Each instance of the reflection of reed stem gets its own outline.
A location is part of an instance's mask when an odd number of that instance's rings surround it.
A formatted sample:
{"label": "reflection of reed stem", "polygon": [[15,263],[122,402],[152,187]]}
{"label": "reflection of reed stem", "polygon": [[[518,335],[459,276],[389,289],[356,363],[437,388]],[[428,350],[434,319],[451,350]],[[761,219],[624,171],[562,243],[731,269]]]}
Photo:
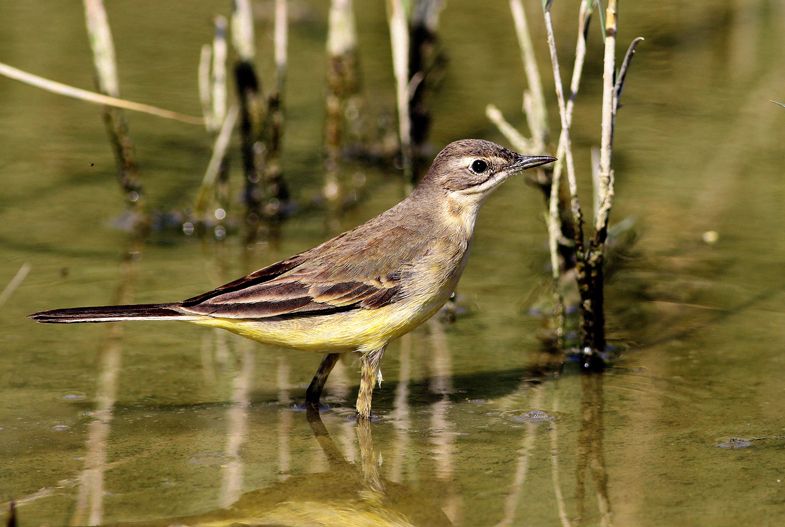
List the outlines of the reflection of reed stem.
{"label": "reflection of reed stem", "polygon": [[[71,525],[98,525],[103,523],[104,475],[107,463],[107,443],[110,433],[122,355],[122,347],[123,325],[113,324],[108,329],[107,337],[99,352],[99,372],[95,399],[96,405],[88,430],[84,468],[79,479],[79,487],[75,509],[71,521]],[[112,304],[130,304],[132,300],[132,289],[135,267],[136,244],[132,242],[132,248],[128,251],[121,267],[121,275]]]}
{"label": "reflection of reed stem", "polygon": [[[497,525],[497,527],[513,525],[515,518],[515,514],[519,506],[524,484],[526,480],[529,464],[529,458],[533,450],[535,439],[535,432],[538,424],[530,421],[524,425],[524,436],[519,450],[517,463],[513,481],[510,488],[510,491],[505,501],[503,519]],[[542,404],[543,394],[543,385],[538,385],[531,388],[532,395],[530,401],[530,407],[535,408],[540,408]]]}
{"label": "reflection of reed stem", "polygon": [[576,466],[576,499],[578,506],[578,517],[576,521],[580,524],[585,514],[585,474],[588,469],[591,473],[595,488],[595,495],[601,517],[601,525],[611,527],[611,506],[608,491],[608,480],[603,448],[603,437],[604,431],[603,418],[604,410],[603,375],[586,375],[581,378],[582,389],[581,410],[581,427],[578,437],[577,459]]}
{"label": "reflection of reed stem", "polygon": [[277,372],[276,377],[278,389],[278,401],[281,406],[278,412],[279,416],[278,425],[278,476],[281,481],[290,478],[291,462],[290,437],[292,426],[292,413],[288,408],[291,404],[290,387],[289,383],[290,371],[288,360],[283,357],[279,357],[277,367]]}
{"label": "reflection of reed stem", "polygon": [[558,510],[560,520],[563,527],[570,527],[570,522],[567,513],[563,495],[561,489],[559,472],[558,435],[558,425],[556,420],[559,410],[559,400],[557,387],[555,387],[553,397],[552,413],[555,419],[550,424],[549,432],[550,440],[550,452],[553,488]]}
{"label": "reflection of reed stem", "polygon": [[389,480],[400,484],[403,480],[403,468],[406,455],[409,451],[410,438],[409,431],[411,424],[409,401],[409,385],[411,374],[412,335],[409,333],[401,337],[400,342],[398,382],[396,386],[392,417],[395,434],[394,449],[390,466]]}
{"label": "reflection of reed stem", "polygon": [[455,433],[453,424],[449,421],[449,412],[452,405],[449,394],[453,393],[452,378],[452,365],[451,356],[442,322],[435,318],[431,318],[428,323],[428,329],[430,333],[431,353],[431,377],[430,390],[434,393],[441,394],[442,398],[432,404],[431,428],[432,432],[431,441],[436,462],[436,475],[438,479],[448,482],[448,495],[442,508],[453,523],[458,522],[461,509],[461,499],[453,483],[455,444]]}
{"label": "reflection of reed stem", "polygon": [[250,405],[250,392],[253,380],[254,364],[254,353],[250,346],[246,346],[243,342],[240,363],[233,382],[232,397],[232,404],[227,410],[227,440],[225,450],[225,455],[228,461],[222,466],[223,477],[219,502],[221,507],[227,508],[236,501],[242,495],[244,465],[240,455],[240,451],[247,438],[248,426],[248,409]]}

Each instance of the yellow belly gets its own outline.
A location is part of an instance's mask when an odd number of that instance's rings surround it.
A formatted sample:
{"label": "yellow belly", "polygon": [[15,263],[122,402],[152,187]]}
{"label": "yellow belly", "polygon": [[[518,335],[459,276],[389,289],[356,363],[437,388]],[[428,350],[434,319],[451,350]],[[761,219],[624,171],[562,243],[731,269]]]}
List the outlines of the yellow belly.
{"label": "yellow belly", "polygon": [[406,301],[389,305],[378,309],[362,309],[329,315],[281,320],[249,320],[210,318],[193,321],[194,324],[221,328],[263,343],[309,351],[325,352],[362,351],[383,348],[389,341],[410,331],[431,317],[444,303],[449,295],[440,295],[428,302]]}

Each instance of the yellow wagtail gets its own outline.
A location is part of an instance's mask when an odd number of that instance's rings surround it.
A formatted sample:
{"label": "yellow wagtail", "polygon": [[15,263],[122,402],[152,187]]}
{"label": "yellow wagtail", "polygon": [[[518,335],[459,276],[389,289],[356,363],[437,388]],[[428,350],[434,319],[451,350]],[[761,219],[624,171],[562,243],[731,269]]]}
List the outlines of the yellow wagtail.
{"label": "yellow wagtail", "polygon": [[259,270],[216,289],[178,303],[73,308],[38,312],[30,317],[44,323],[111,322],[131,320],[178,320],[225,329],[263,343],[326,353],[306,393],[307,404],[317,406],[325,382],[341,353],[354,350],[361,355],[361,379],[356,408],[360,417],[369,418],[374,382],[381,381],[380,362],[389,341],[411,330],[431,317],[449,299],[465,266],[479,208],[492,191],[513,174],[554,161],[552,156],[522,156],[489,141],[469,139],[452,142],[439,153],[427,174],[407,198],[375,218],[316,247]]}

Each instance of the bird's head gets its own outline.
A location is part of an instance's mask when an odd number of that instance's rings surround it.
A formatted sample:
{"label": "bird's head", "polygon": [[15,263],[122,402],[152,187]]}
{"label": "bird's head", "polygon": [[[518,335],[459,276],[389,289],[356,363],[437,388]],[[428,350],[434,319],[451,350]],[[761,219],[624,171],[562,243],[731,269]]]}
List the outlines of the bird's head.
{"label": "bird's head", "polygon": [[556,158],[549,156],[531,156],[519,154],[492,142],[478,139],[465,139],[450,143],[437,155],[429,171],[422,181],[421,186],[446,192],[452,199],[462,204],[480,203],[496,188],[509,177],[527,169],[553,162]]}

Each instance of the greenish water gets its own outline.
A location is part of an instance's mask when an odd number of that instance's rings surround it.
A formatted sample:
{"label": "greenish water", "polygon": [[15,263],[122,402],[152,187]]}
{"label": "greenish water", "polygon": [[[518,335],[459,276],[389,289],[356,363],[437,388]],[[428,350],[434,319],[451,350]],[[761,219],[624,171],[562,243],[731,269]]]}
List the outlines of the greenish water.
{"label": "greenish water", "polygon": [[[639,240],[608,285],[609,335],[625,352],[603,376],[582,376],[569,364],[559,376],[537,338],[541,321],[526,314],[546,287],[546,250],[541,198],[521,181],[510,181],[489,200],[478,223],[473,253],[459,289],[465,311],[454,324],[430,323],[390,346],[383,364],[385,382],[373,401],[379,419],[366,431],[351,420],[358,364],[344,360],[328,382],[327,399],[334,408],[322,416],[328,439],[296,408],[320,359],[317,355],[276,349],[185,324],[42,326],[24,317],[40,309],[127,301],[152,302],[185,298],[317,243],[326,237],[322,212],[300,213],[284,225],[281,244],[244,250],[237,235],[220,244],[164,231],[138,244],[111,225],[123,209],[98,109],[0,78],[0,286],[29,263],[29,275],[0,310],[0,500],[17,499],[21,525],[241,522],[281,525],[543,525],[692,526],[780,525],[785,517],[785,240],[782,233],[785,197],[785,111],[768,101],[785,99],[785,5],[772,0],[682,2],[622,3],[620,42],[645,35],[626,85],[616,134],[617,218],[635,217]],[[496,103],[515,124],[523,126],[519,108],[523,78],[507,4],[450,0],[442,18],[443,40],[451,60],[444,84],[433,100],[435,150],[461,136],[503,140],[483,116],[486,103]],[[209,40],[211,15],[226,11],[228,2],[165,2],[108,1],[124,97],[198,115],[196,68],[200,45]],[[326,2],[293,2],[284,167],[296,198],[305,203],[320,190]],[[1,2],[0,61],[83,88],[92,86],[90,58],[79,2]],[[150,206],[166,210],[189,207],[209,156],[210,141],[202,129],[133,113],[129,118]],[[394,95],[383,3],[357,2],[366,105],[374,115],[393,112]],[[600,38],[594,27],[584,86],[576,111],[575,149],[584,188],[589,184],[588,148],[599,138]],[[394,204],[403,193],[394,173],[352,165],[367,176],[370,196],[340,220],[347,229]],[[569,2],[556,2],[563,71],[568,71],[575,24]],[[271,70],[268,4],[259,3],[258,42],[265,75]],[[533,32],[550,97],[538,2],[528,2]],[[708,230],[720,236],[714,245],[701,241]]]}

